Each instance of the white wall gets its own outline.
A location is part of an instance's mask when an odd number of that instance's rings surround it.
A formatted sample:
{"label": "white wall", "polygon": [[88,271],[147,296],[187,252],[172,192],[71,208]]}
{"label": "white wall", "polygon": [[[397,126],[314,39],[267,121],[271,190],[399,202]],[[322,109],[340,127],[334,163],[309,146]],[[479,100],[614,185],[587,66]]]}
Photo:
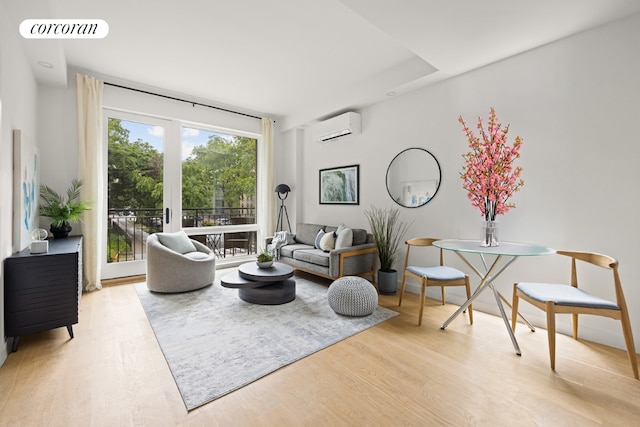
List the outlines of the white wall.
{"label": "white wall", "polygon": [[[21,129],[32,141],[36,141],[38,137],[36,126],[37,121],[36,110],[36,100],[38,88],[26,58],[21,48],[17,33],[8,20],[2,3],[0,1],[0,154],[0,211],[0,366],[7,356],[4,322],[4,259],[14,251],[23,247],[14,248],[12,240],[13,220],[12,204],[13,190],[13,138],[12,134],[14,129]],[[17,241],[15,245],[22,246]]]}
{"label": "white wall", "polygon": [[[65,194],[72,180],[78,177],[78,138],[76,100],[75,85],[71,86],[73,90],[62,87],[40,86],[38,97],[38,132],[42,137],[39,142],[40,164],[40,175],[41,183],[46,184],[61,194]],[[47,218],[40,218],[40,226],[48,230],[50,223]],[[72,224],[73,229],[71,234],[80,235],[80,224]]]}
{"label": "white wall", "polygon": [[[466,198],[459,176],[463,163],[461,154],[467,151],[467,141],[457,120],[459,114],[474,126],[479,115],[486,119],[491,106],[495,107],[502,124],[511,123],[510,142],[517,134],[525,138],[519,163],[523,168],[524,188],[511,199],[518,207],[500,218],[502,240],[536,243],[560,249],[597,251],[617,258],[636,339],[640,343],[640,274],[636,266],[640,253],[635,194],[637,190],[637,163],[640,156],[640,140],[637,126],[640,121],[640,56],[636,47],[640,36],[640,15],[568,38],[468,73],[422,90],[387,100],[362,111],[364,133],[329,144],[316,144],[307,133],[298,147],[301,159],[297,164],[296,191],[302,198],[296,215],[299,221],[368,227],[363,211],[373,205],[380,207],[396,206],[385,190],[385,176],[388,164],[398,152],[410,147],[421,147],[433,152],[442,166],[442,185],[436,197],[424,207],[415,209],[401,208],[402,218],[414,222],[407,235],[478,239],[482,218]],[[360,163],[360,206],[318,205],[318,170],[323,168]],[[519,280],[568,280],[569,262],[559,256],[519,259],[499,280],[502,292],[510,299],[512,283]],[[619,321],[585,316],[581,321],[581,337],[624,348]],[[476,308],[497,313],[492,295],[486,293],[475,303]],[[545,324],[540,311],[524,304],[523,311],[540,326]],[[586,289],[593,290],[596,286],[595,278],[586,273],[581,278]],[[567,333],[570,329],[569,317],[559,316],[559,330]],[[449,263],[468,269],[454,254],[447,254]],[[452,302],[462,302],[462,293],[451,290],[448,294]],[[401,270],[405,254],[403,249],[396,267]],[[609,289],[605,296],[615,298]],[[509,345],[505,330],[505,347]]]}
{"label": "white wall", "polygon": [[[302,170],[295,168],[296,164],[301,161],[301,150],[304,133],[302,130],[295,130],[285,133],[276,138],[276,142],[274,145],[274,158],[277,165],[275,172],[276,185],[283,183],[288,185],[291,189],[285,201],[285,205],[292,231],[295,231],[299,207],[306,196],[301,193],[303,187],[299,184],[302,182]],[[283,219],[283,229],[288,229],[287,219]],[[277,200],[277,209],[280,210],[280,200]]]}

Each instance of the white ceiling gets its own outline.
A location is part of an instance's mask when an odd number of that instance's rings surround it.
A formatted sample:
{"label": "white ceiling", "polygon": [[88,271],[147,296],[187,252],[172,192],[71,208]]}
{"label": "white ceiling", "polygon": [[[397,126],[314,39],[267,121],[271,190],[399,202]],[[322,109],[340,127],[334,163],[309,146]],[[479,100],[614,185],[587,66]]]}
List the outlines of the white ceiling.
{"label": "white ceiling", "polygon": [[[357,109],[386,98],[391,91],[398,94],[433,83],[640,11],[639,0],[316,0],[129,0],[0,0],[15,25],[28,18],[89,18],[106,20],[110,29],[108,36],[100,40],[22,40],[36,77],[44,84],[67,85],[67,67],[90,72],[116,83],[129,82],[137,86],[233,107],[237,110],[276,117],[284,130],[348,110]],[[43,60],[55,66],[50,70],[36,64]]]}

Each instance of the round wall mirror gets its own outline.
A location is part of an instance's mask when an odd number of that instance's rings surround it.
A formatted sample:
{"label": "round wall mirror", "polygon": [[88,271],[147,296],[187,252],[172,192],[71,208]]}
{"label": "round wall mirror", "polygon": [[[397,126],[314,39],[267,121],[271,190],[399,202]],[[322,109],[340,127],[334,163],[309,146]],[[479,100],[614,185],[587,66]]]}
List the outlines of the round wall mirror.
{"label": "round wall mirror", "polygon": [[391,162],[387,171],[386,182],[387,190],[391,198],[398,204],[404,207],[414,208],[422,206],[429,202],[435,195],[439,188],[441,180],[441,170],[437,159],[427,150],[420,148],[409,148],[399,153]]}

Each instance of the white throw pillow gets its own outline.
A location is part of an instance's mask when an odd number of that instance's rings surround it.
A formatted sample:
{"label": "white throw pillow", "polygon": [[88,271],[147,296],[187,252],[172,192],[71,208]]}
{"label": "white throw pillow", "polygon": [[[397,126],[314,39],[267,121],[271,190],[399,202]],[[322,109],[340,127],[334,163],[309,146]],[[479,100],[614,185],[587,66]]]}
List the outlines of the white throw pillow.
{"label": "white throw pillow", "polygon": [[335,242],[335,249],[345,248],[347,247],[351,247],[353,243],[353,230],[348,227],[342,227],[342,226],[338,228],[336,241]]}
{"label": "white throw pillow", "polygon": [[335,245],[336,237],[335,232],[328,232],[323,235],[320,241],[320,249],[326,252],[328,252],[334,249]]}
{"label": "white throw pillow", "polygon": [[156,233],[157,236],[161,244],[172,250],[181,254],[197,251],[195,247],[189,238],[183,230],[173,233]]}

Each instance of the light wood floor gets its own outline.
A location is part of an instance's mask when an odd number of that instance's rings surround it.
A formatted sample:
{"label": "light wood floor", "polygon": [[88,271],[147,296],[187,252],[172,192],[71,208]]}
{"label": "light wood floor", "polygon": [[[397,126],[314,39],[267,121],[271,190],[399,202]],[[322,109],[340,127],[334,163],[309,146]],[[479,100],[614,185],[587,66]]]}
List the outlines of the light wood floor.
{"label": "light wood floor", "polygon": [[634,425],[640,424],[640,382],[634,380],[624,351],[558,335],[556,373],[549,370],[546,330],[533,333],[521,326],[516,333],[524,355],[516,356],[501,319],[477,311],[472,327],[462,315],[443,332],[438,327],[457,307],[428,300],[422,327],[416,325],[419,297],[410,293],[399,309],[396,296],[380,296],[380,305],[399,311],[401,315],[321,351],[188,413],[132,285],[115,285],[82,296],[79,324],[74,327],[75,339],[69,341],[66,327],[24,337],[17,352],[10,355],[0,370],[0,426],[240,426],[428,426],[432,425],[551,426]]}

